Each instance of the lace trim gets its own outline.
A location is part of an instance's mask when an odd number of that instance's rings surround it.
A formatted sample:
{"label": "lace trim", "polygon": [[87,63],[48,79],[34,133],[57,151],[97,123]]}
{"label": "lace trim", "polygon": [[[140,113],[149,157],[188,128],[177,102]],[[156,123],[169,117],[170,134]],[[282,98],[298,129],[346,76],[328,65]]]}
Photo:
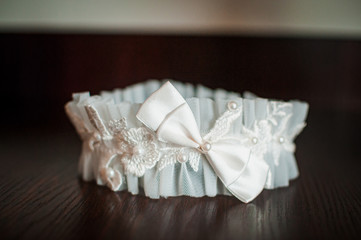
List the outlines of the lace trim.
{"label": "lace trim", "polygon": [[[200,158],[202,153],[192,148],[182,147],[161,142],[156,138],[155,133],[144,127],[134,128],[128,128],[126,118],[109,121],[107,125],[102,121],[96,109],[92,106],[88,104],[85,108],[91,123],[96,130],[92,132],[86,128],[83,121],[69,111],[68,113],[82,138],[88,147],[83,150],[101,152],[102,158],[100,162],[100,176],[103,182],[113,190],[117,190],[122,183],[123,175],[114,166],[121,166],[125,174],[132,174],[138,177],[143,176],[146,170],[157,166],[157,170],[160,171],[170,165],[178,163],[188,163],[193,170],[197,172]],[[287,151],[294,152],[295,148],[293,141],[296,135],[301,132],[305,125],[304,123],[297,125],[292,132],[287,133],[287,127],[292,114],[287,112],[292,108],[291,104],[286,103],[280,105],[272,104],[268,111],[269,113],[267,119],[258,121],[256,120],[251,128],[242,127],[241,134],[237,137],[246,146],[250,147],[253,153],[261,156],[265,154],[270,143],[275,143],[272,147],[273,149],[274,159],[278,159],[282,149]],[[233,122],[242,115],[241,107],[234,109],[228,109],[216,121],[213,128],[203,138],[210,142],[214,142],[225,135],[230,131]]]}

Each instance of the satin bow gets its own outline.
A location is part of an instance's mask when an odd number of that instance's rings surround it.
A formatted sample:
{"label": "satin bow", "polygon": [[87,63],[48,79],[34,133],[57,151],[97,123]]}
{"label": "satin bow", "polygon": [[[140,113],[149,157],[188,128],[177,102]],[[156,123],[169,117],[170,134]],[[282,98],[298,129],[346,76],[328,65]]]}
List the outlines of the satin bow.
{"label": "satin bow", "polygon": [[[160,141],[176,144],[185,147],[195,148],[203,153],[219,178],[230,192],[239,199],[244,202],[248,202],[252,200],[262,191],[265,184],[269,168],[265,161],[251,154],[250,150],[242,145],[242,139],[234,136],[219,131],[211,135],[212,131],[203,137],[201,135],[193,113],[185,100],[170,82],[166,82],[162,87],[151,95],[141,106],[136,116],[142,123],[155,132]],[[230,122],[225,121],[217,122],[220,128],[227,124],[231,125],[231,121],[240,116],[240,109],[228,110]]]}

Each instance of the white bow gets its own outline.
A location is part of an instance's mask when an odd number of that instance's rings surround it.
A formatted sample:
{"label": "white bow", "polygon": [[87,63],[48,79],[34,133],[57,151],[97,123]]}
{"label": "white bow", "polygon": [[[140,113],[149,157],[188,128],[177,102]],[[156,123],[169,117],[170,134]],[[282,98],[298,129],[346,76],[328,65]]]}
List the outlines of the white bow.
{"label": "white bow", "polygon": [[[170,82],[167,82],[158,90],[151,95],[141,106],[136,116],[145,125],[155,132],[160,141],[176,144],[185,147],[195,148],[204,154],[217,175],[229,191],[240,200],[244,202],[248,202],[252,200],[263,190],[267,176],[269,167],[263,159],[258,158],[252,154],[250,150],[242,145],[242,139],[227,134],[229,129],[232,122],[241,115],[241,110],[237,109],[225,113],[230,121],[217,121],[213,129],[206,136],[202,137],[193,114],[185,100]],[[215,130],[218,124],[218,131]]]}

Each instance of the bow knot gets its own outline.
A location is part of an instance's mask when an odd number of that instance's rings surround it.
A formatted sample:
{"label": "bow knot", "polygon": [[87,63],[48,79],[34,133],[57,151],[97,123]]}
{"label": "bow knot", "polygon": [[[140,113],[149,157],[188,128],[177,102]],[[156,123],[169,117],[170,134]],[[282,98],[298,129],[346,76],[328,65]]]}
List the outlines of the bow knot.
{"label": "bow knot", "polygon": [[207,141],[203,141],[202,145],[200,145],[198,149],[200,152],[205,154],[210,151],[212,147],[211,143]]}
{"label": "bow knot", "polygon": [[151,95],[141,106],[136,116],[142,123],[155,132],[159,140],[168,143],[176,144],[180,146],[194,148],[203,153],[219,178],[230,192],[239,199],[244,202],[248,202],[254,199],[262,190],[266,181],[269,167],[263,160],[252,154],[250,150],[243,145],[241,139],[230,135],[228,133],[234,120],[241,116],[241,110],[237,109],[237,105],[233,102],[227,111],[216,121],[215,126],[211,129],[209,133],[202,137],[199,130],[194,116],[190,108],[184,99],[171,83],[167,82],[158,90]]}

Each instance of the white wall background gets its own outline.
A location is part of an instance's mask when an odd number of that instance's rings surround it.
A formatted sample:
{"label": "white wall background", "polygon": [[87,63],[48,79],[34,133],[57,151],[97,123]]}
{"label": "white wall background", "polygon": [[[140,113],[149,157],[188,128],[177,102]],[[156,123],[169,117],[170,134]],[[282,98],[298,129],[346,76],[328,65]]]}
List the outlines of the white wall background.
{"label": "white wall background", "polygon": [[21,0],[0,0],[0,32],[74,32],[97,33],[158,33],[203,34],[245,34],[258,35],[315,36],[361,38],[361,0],[238,0],[180,0],[176,1],[152,0]]}

